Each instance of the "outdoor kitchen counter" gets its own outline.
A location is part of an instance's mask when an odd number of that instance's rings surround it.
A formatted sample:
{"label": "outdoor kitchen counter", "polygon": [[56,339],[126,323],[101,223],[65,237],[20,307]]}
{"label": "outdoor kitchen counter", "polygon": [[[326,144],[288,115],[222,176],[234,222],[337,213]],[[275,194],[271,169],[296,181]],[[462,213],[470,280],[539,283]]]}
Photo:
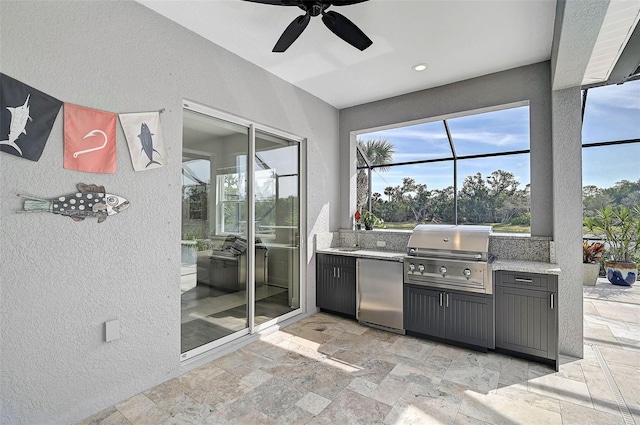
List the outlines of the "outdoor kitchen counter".
{"label": "outdoor kitchen counter", "polygon": [[492,271],[501,271],[499,270],[509,271],[535,273],[544,274],[559,275],[561,271],[558,265],[549,263],[521,260],[497,260],[491,264]]}
{"label": "outdoor kitchen counter", "polygon": [[319,253],[349,256],[360,258],[376,259],[380,260],[395,261],[402,262],[406,254],[405,252],[389,251],[365,249],[347,248],[320,248],[315,251]]}

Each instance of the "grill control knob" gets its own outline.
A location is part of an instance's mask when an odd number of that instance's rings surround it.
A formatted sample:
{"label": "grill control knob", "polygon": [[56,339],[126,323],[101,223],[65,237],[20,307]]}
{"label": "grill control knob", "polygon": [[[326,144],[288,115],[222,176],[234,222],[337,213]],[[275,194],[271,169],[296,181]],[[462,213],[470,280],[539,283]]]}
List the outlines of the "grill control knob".
{"label": "grill control knob", "polygon": [[412,263],[410,263],[408,267],[409,267],[409,271],[412,272],[415,270],[415,265]]}
{"label": "grill control knob", "polygon": [[444,276],[447,272],[447,268],[445,266],[441,266],[439,269],[439,272]]}
{"label": "grill control knob", "polygon": [[465,268],[462,273],[468,280],[471,275],[471,270],[469,268]]}
{"label": "grill control knob", "polygon": [[420,264],[418,267],[419,272],[423,273],[425,269],[424,265]]}

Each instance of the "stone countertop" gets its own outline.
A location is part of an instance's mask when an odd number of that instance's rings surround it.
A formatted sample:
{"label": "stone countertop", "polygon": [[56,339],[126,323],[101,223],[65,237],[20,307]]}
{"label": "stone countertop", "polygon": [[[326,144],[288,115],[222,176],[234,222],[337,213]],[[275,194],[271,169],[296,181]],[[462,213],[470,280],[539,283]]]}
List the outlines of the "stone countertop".
{"label": "stone countertop", "polygon": [[390,261],[397,261],[402,262],[407,253],[403,252],[377,250],[350,248],[323,248],[321,249],[316,249],[316,253],[320,253],[329,254],[349,256],[360,258],[374,259]]}
{"label": "stone countertop", "polygon": [[[525,260],[497,260],[491,265],[492,271],[500,271],[498,270],[559,275],[561,271],[558,265],[544,262],[531,261]],[[364,249],[338,247],[336,248],[319,248],[315,251],[319,253],[349,256],[361,258],[373,259],[402,262],[406,256],[405,252]]]}
{"label": "stone countertop", "polygon": [[492,271],[497,271],[501,270],[508,271],[524,272],[546,274],[559,275],[561,271],[558,265],[549,263],[523,260],[497,260],[491,264]]}

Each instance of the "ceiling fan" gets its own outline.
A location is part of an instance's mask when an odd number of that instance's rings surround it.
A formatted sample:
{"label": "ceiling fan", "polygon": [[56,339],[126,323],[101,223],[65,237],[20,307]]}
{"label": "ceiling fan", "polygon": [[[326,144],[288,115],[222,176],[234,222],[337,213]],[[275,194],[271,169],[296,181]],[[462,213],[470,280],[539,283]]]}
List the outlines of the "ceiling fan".
{"label": "ceiling fan", "polygon": [[297,6],[306,13],[297,17],[284,31],[277,42],[272,51],[275,52],[285,52],[301,34],[307,26],[311,18],[322,14],[322,21],[333,33],[348,43],[362,51],[370,46],[372,42],[357,26],[343,15],[333,11],[326,11],[331,6],[342,6],[360,3],[369,0],[244,0],[251,2],[283,6]]}

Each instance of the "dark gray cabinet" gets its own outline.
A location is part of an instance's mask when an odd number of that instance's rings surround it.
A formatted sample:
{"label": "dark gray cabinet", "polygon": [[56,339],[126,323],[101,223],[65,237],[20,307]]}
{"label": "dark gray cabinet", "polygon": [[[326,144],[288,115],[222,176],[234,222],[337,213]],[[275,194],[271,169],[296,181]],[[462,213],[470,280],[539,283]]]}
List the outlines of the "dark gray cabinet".
{"label": "dark gray cabinet", "polygon": [[316,303],[319,308],[331,312],[338,313],[355,318],[356,316],[356,259],[355,257],[317,253],[316,274]]}
{"label": "dark gray cabinet", "polygon": [[438,290],[412,285],[404,284],[404,326],[406,331],[415,333],[419,335],[455,342],[478,349],[486,350],[494,347],[493,328],[493,299],[490,295]]}
{"label": "dark gray cabinet", "polygon": [[495,314],[496,350],[516,355],[522,355],[553,364],[558,369],[558,317],[557,276],[551,275],[502,271],[497,271],[495,278],[495,295],[496,309]]}

